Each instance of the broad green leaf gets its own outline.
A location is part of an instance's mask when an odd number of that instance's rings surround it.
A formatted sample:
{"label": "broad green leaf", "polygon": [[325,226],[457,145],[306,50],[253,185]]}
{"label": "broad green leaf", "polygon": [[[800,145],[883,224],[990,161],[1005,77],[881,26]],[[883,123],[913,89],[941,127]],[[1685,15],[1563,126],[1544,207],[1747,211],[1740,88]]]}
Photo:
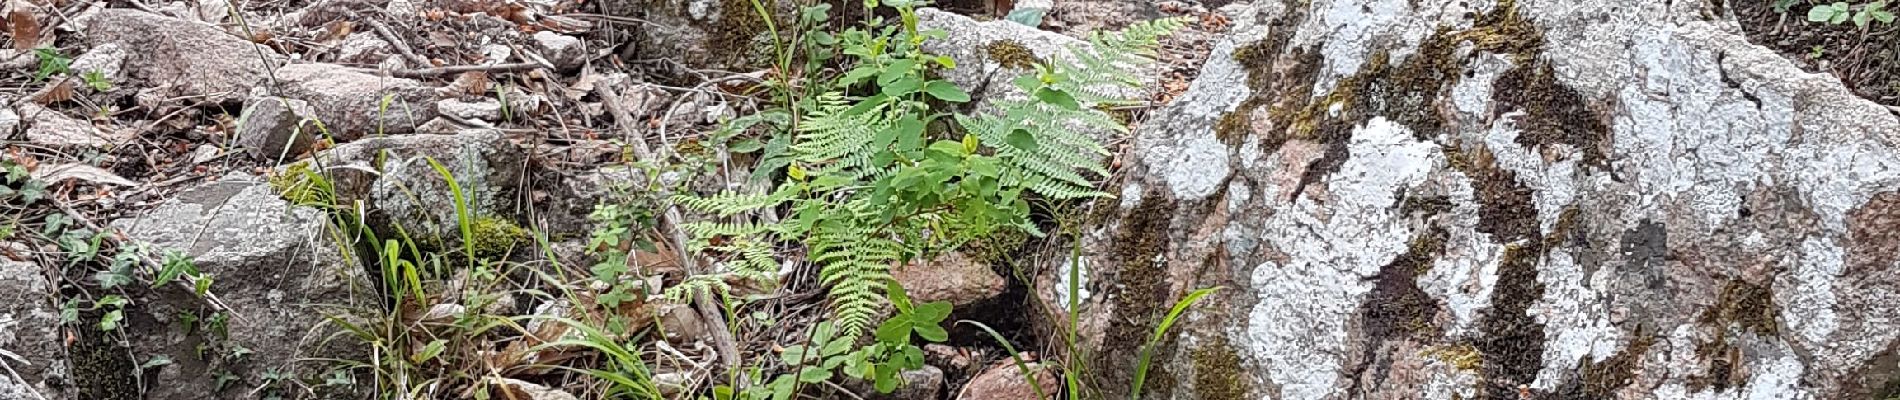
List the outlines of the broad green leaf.
{"label": "broad green leaf", "polygon": [[1893,13],[1885,11],[1875,11],[1871,13],[1874,20],[1884,23],[1894,23],[1896,19],[1896,15]]}
{"label": "broad green leaf", "polygon": [[422,349],[410,358],[414,364],[423,364],[433,359],[440,354],[446,349],[447,341],[443,339],[437,339],[429,343]]}
{"label": "broad green leaf", "polygon": [[893,343],[907,343],[909,338],[910,333],[913,329],[910,317],[906,314],[900,314],[890,318],[879,327],[876,332],[876,338],[882,342]]}
{"label": "broad green leaf", "polygon": [[877,83],[882,86],[890,86],[899,79],[907,76],[915,66],[915,61],[908,59],[902,59],[891,63],[883,68],[878,77]]}
{"label": "broad green leaf", "polygon": [[746,138],[727,147],[729,151],[742,154],[755,152],[764,148],[764,143],[757,138]]}
{"label": "broad green leaf", "polygon": [[818,383],[832,378],[832,372],[828,370],[814,366],[808,366],[801,370],[798,378],[801,382],[808,383]]}
{"label": "broad green leaf", "polygon": [[911,313],[912,305],[909,296],[900,283],[893,279],[886,280],[886,293],[893,306],[898,309],[900,313],[907,314]]}
{"label": "broad green leaf", "polygon": [[782,362],[789,365],[798,365],[805,362],[805,345],[793,345],[785,348],[781,355]]}
{"label": "broad green leaf", "polygon": [[1080,104],[1070,95],[1062,91],[1049,88],[1045,88],[1036,92],[1036,97],[1043,102],[1069,110],[1080,110]]}
{"label": "broad green leaf", "polygon": [[937,325],[929,324],[914,323],[914,330],[919,337],[932,342],[942,342],[948,340],[948,332],[943,328]]}
{"label": "broad green leaf", "polygon": [[934,324],[943,321],[950,313],[952,309],[952,305],[948,302],[942,301],[920,304],[915,307],[915,311],[912,315],[917,322],[922,323]]}
{"label": "broad green leaf", "polygon": [[1029,131],[1022,129],[1017,129],[1010,132],[1005,138],[1005,143],[1028,152],[1036,152],[1040,147],[1036,139]]}
{"label": "broad green leaf", "polygon": [[924,91],[933,97],[949,102],[960,103],[967,102],[971,99],[970,95],[966,93],[948,81],[938,80],[933,80],[925,85]]}
{"label": "broad green leaf", "polygon": [[938,64],[944,68],[949,69],[953,69],[957,66],[955,60],[947,56],[938,56],[934,59]]}
{"label": "broad green leaf", "polygon": [[109,311],[102,316],[98,324],[98,328],[102,331],[111,331],[116,330],[123,318],[123,310],[115,309]]}
{"label": "broad green leaf", "polygon": [[1811,22],[1828,22],[1834,17],[1835,11],[1833,7],[1829,5],[1819,5],[1810,9],[1806,19]]}
{"label": "broad green leaf", "polygon": [[906,76],[890,83],[882,86],[881,94],[892,97],[899,97],[908,95],[916,92],[922,87],[922,82],[919,78],[912,76]]}
{"label": "broad green leaf", "polygon": [[1004,17],[1007,20],[1031,27],[1039,27],[1043,20],[1046,10],[1041,8],[1023,7],[1012,11]]}

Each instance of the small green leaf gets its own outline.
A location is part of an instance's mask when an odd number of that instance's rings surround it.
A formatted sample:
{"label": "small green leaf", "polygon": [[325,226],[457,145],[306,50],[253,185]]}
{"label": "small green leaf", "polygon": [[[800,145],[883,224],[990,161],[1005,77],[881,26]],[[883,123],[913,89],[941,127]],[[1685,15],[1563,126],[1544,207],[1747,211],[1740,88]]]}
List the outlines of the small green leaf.
{"label": "small green leaf", "polygon": [[891,63],[883,68],[878,77],[877,83],[882,86],[890,86],[901,78],[908,76],[915,65],[915,60],[906,59],[902,59]]}
{"label": "small green leaf", "polygon": [[805,362],[806,348],[804,345],[787,346],[781,354],[781,359],[783,363],[790,365],[799,365]]}
{"label": "small green leaf", "polygon": [[756,152],[764,148],[764,143],[757,138],[747,138],[728,146],[728,150],[734,153],[738,153],[743,154]]}
{"label": "small green leaf", "polygon": [[1026,7],[1014,10],[1005,16],[1006,20],[1031,27],[1039,27],[1047,10],[1040,8]]}
{"label": "small green leaf", "polygon": [[167,355],[160,354],[153,356],[145,362],[140,365],[139,370],[145,370],[172,364],[173,360]]}
{"label": "small green leaf", "polygon": [[944,68],[949,69],[953,69],[957,66],[955,60],[947,56],[938,56],[934,59],[938,64]]}
{"label": "small green leaf", "polygon": [[123,318],[122,310],[115,309],[109,311],[102,316],[98,324],[99,331],[112,331],[117,329]]}
{"label": "small green leaf", "polygon": [[1810,9],[1806,19],[1811,22],[1827,22],[1834,18],[1835,10],[1831,5],[1819,5]]}
{"label": "small green leaf", "polygon": [[912,76],[906,76],[890,83],[882,86],[881,94],[891,97],[902,97],[916,92],[922,87],[922,81],[916,77]]}
{"label": "small green leaf", "polygon": [[890,318],[877,329],[876,334],[876,338],[882,342],[891,343],[908,343],[909,335],[912,330],[912,319],[907,314],[900,314]]}
{"label": "small green leaf", "polygon": [[423,364],[433,359],[442,353],[446,349],[447,341],[443,339],[438,339],[429,343],[422,349],[412,356],[411,359],[414,364]]}
{"label": "small green leaf", "polygon": [[814,366],[809,366],[802,369],[798,378],[801,382],[808,383],[818,383],[832,378],[832,372],[828,370]]}
{"label": "small green leaf", "polygon": [[949,102],[960,103],[967,102],[971,99],[970,95],[966,93],[948,81],[938,80],[933,80],[925,85],[924,91],[933,97]]}
{"label": "small green leaf", "polygon": [[1073,111],[1080,110],[1080,105],[1072,96],[1065,92],[1049,88],[1045,88],[1036,92],[1036,97],[1043,102],[1069,110]]}
{"label": "small green leaf", "polygon": [[892,279],[886,281],[886,294],[894,307],[898,309],[900,313],[907,314],[911,313],[912,305],[909,297],[903,287],[896,280]]}
{"label": "small green leaf", "polygon": [[1893,13],[1885,11],[1875,11],[1871,13],[1873,19],[1883,23],[1894,23],[1896,19],[1896,15]]}
{"label": "small green leaf", "polygon": [[891,393],[897,388],[900,382],[897,377],[896,368],[885,368],[881,367],[876,370],[875,387],[881,393]]}
{"label": "small green leaf", "polygon": [[913,324],[915,333],[920,337],[931,342],[945,342],[948,338],[948,332],[940,326],[932,324]]}
{"label": "small green leaf", "polygon": [[1035,137],[1029,131],[1022,129],[1017,129],[1010,132],[1005,138],[1005,143],[1018,148],[1024,151],[1031,152],[1037,151],[1040,147]]}
{"label": "small green leaf", "polygon": [[949,302],[941,301],[923,304],[916,306],[915,311],[912,315],[917,322],[922,323],[934,324],[943,321],[950,313],[953,307]]}
{"label": "small green leaf", "polygon": [[804,181],[807,177],[805,170],[796,164],[789,164],[787,167],[787,176],[798,181]]}

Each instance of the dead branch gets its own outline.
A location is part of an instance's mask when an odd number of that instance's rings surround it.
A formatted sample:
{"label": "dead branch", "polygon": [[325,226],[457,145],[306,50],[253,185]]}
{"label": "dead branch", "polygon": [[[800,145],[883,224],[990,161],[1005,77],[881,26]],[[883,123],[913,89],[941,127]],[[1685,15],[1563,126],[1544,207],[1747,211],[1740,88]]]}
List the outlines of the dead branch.
{"label": "dead branch", "polygon": [[[731,371],[739,366],[738,349],[734,338],[728,328],[723,314],[706,293],[698,293],[694,298],[694,306],[713,329],[710,329],[714,347],[726,368]],[[603,104],[626,135],[636,157],[645,160],[653,160],[653,154],[647,143],[633,129],[638,123],[621,105],[620,98],[607,83],[595,86],[595,91],[601,98]],[[686,247],[687,237],[678,224],[683,220],[676,206],[668,205],[660,220],[661,226],[667,230],[671,240],[678,245],[672,246],[686,271],[691,274],[701,274],[707,272],[700,269],[698,261]]]}

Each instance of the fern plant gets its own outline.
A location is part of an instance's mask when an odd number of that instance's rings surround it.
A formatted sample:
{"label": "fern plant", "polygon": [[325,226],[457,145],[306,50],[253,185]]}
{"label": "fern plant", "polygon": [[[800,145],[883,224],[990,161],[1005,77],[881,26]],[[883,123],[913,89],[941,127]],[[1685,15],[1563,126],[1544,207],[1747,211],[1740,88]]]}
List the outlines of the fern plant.
{"label": "fern plant", "polygon": [[[1127,130],[1103,109],[1133,101],[1118,95],[1138,86],[1130,69],[1150,61],[1158,37],[1186,25],[1182,18],[1137,24],[1117,33],[1091,35],[1091,47],[1075,47],[1073,65],[1038,65],[1034,73],[1015,81],[1030,97],[1000,102],[997,111],[976,115],[949,115],[943,105],[970,101],[970,96],[952,83],[932,77],[935,68],[955,68],[954,60],[922,51],[924,41],[942,37],[943,32],[919,30],[913,2],[887,2],[900,18],[888,27],[873,15],[866,26],[837,34],[839,50],[852,65],[817,96],[795,105],[799,121],[784,152],[784,182],[769,193],[723,193],[707,197],[676,196],[677,205],[725,219],[683,225],[698,239],[694,246],[730,255],[719,274],[689,279],[679,290],[725,290],[722,280],[736,276],[764,277],[776,272],[779,265],[769,251],[776,242],[803,243],[808,261],[820,266],[819,279],[829,290],[834,325],[846,337],[861,335],[886,303],[891,266],[1007,232],[1041,234],[1029,219],[1029,196],[1068,199],[1108,196],[1093,181],[1109,174],[1101,159],[1109,154],[1097,138],[1079,132],[1083,127],[1118,133]],[[788,211],[789,216],[775,224],[751,221],[747,213],[765,209]],[[711,238],[725,238],[720,246],[710,244]]]}

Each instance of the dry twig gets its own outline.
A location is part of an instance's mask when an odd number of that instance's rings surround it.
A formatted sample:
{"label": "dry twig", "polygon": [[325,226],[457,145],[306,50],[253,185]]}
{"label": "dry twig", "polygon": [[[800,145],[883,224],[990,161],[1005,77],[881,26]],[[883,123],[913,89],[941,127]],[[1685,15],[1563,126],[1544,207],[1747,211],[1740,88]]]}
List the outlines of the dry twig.
{"label": "dry twig", "polygon": [[[710,330],[715,349],[727,370],[734,370],[739,366],[738,349],[723,314],[706,293],[700,293],[694,296],[694,306],[709,325],[717,328]],[[653,153],[643,138],[636,137],[633,128],[638,122],[622,108],[619,97],[608,84],[595,86],[595,91],[601,98],[603,104],[626,135],[635,155],[641,159],[653,160]],[[677,207],[669,205],[659,221],[668,232],[669,238],[679,245],[673,247],[683,267],[689,274],[700,274],[705,272],[700,269],[698,261],[686,247],[687,237],[678,224],[683,220]]]}

